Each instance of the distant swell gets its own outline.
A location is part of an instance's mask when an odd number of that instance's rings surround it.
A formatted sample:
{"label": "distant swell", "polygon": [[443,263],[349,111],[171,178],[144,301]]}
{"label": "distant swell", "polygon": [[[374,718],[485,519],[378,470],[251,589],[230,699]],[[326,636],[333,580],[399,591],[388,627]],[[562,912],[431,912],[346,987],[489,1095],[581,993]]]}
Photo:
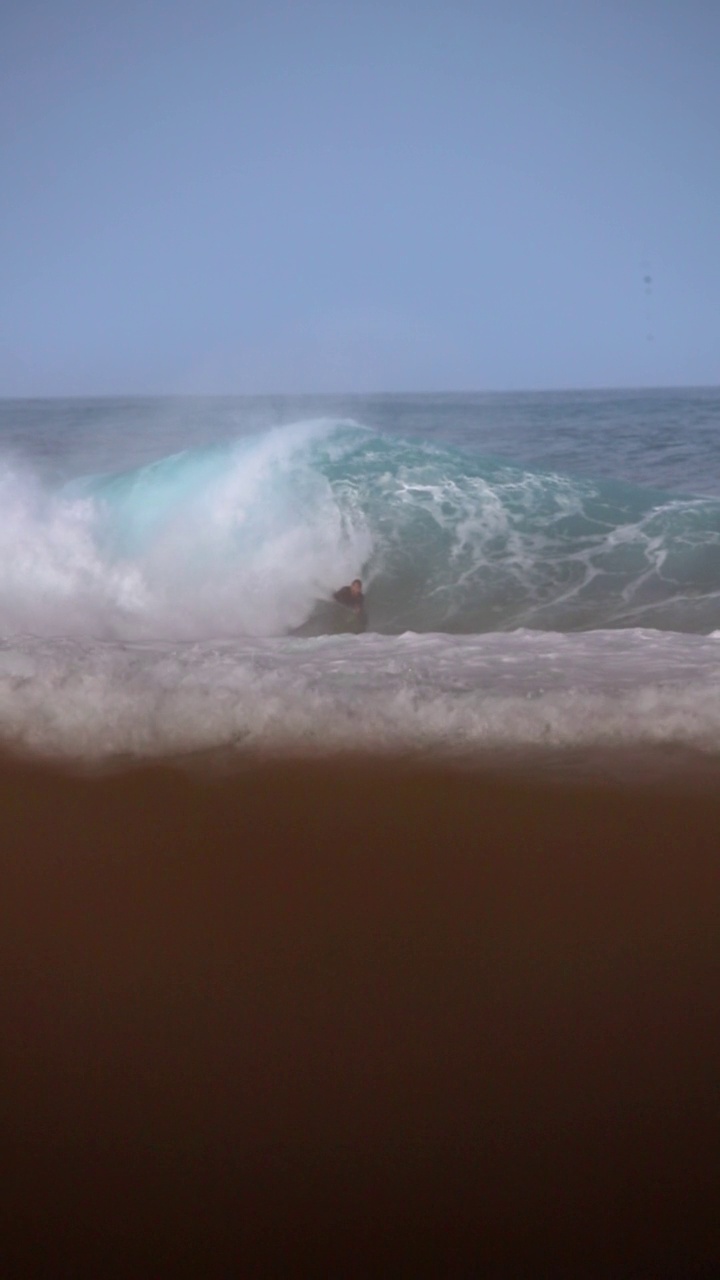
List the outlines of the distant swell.
{"label": "distant swell", "polygon": [[708,632],[720,623],[720,502],[715,499],[683,499],[618,483],[536,472],[452,449],[375,433],[353,423],[320,421],[296,424],[233,444],[183,452],[125,474],[79,478],[52,493],[15,466],[0,466],[0,632],[139,640],[316,634],[343,629],[346,616],[329,602],[333,589],[359,573],[365,579],[371,629],[391,634],[406,632],[480,633],[521,627],[549,631],[635,627]]}

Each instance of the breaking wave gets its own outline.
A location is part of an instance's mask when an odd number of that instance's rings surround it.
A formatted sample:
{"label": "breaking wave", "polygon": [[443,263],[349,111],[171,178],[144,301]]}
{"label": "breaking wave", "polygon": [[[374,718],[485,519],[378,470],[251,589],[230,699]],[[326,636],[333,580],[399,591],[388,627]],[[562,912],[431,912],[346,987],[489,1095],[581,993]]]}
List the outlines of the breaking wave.
{"label": "breaking wave", "polygon": [[375,433],[353,422],[322,420],[295,424],[236,442],[178,453],[132,471],[81,477],[52,490],[16,465],[0,464],[0,632],[132,640],[199,640],[217,637],[312,635],[344,629],[344,611],[327,603],[334,589],[359,573],[365,582],[371,630],[392,635],[408,631],[475,634],[524,628],[554,632],[637,627],[704,633],[717,628],[720,615],[720,501],[714,498],[682,498],[617,482],[535,471],[447,447]]}

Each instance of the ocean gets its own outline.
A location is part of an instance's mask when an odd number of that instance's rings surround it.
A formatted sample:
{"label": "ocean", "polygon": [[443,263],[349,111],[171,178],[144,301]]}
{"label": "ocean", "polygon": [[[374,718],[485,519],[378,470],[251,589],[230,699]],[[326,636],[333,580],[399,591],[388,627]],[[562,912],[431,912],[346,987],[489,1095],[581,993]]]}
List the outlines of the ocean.
{"label": "ocean", "polygon": [[[646,391],[289,397],[47,399],[0,402],[0,741],[7,747],[94,764],[130,758],[205,753],[230,761],[237,753],[399,751],[456,759],[578,759],[601,748],[606,760],[659,755],[670,766],[685,753],[712,760],[720,745],[720,389]],[[332,592],[358,575],[363,579],[369,626],[355,635],[353,615],[332,601]]]}

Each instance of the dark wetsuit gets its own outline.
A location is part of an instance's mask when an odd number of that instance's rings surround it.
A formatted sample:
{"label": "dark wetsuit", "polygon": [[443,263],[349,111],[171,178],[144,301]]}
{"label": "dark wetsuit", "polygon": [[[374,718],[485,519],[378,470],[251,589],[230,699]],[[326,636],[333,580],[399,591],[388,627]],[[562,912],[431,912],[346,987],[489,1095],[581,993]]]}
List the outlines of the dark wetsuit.
{"label": "dark wetsuit", "polygon": [[365,608],[364,594],[354,594],[349,586],[345,586],[334,593],[334,599],[339,603],[351,609],[356,616],[356,625],[354,629],[359,632],[365,631],[367,624],[367,616]]}

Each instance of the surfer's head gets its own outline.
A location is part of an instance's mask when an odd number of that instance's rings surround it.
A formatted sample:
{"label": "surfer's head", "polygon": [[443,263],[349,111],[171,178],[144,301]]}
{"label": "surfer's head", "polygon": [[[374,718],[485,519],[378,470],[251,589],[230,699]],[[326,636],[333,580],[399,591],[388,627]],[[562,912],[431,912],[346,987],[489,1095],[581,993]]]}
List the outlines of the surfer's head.
{"label": "surfer's head", "polygon": [[362,584],[361,579],[357,578],[351,582],[351,591],[354,596],[358,596],[362,594]]}

